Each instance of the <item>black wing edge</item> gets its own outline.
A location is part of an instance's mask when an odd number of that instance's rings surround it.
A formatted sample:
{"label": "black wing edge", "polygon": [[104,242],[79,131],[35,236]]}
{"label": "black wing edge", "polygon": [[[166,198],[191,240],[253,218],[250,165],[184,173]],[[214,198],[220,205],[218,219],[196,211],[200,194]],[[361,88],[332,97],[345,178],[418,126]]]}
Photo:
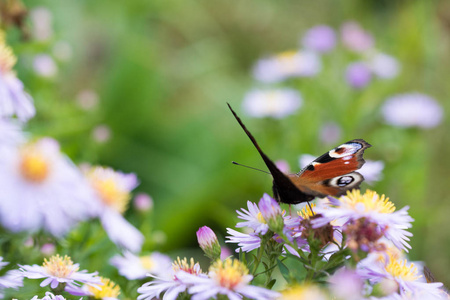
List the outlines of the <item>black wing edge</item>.
{"label": "black wing edge", "polygon": [[297,204],[302,202],[306,202],[311,200],[315,197],[305,194],[299,190],[285,174],[279,170],[276,166],[261,149],[255,139],[232,108],[230,104],[226,103],[237,121],[250,139],[257,150],[261,156],[273,177],[273,189],[274,197],[277,201],[290,204]]}

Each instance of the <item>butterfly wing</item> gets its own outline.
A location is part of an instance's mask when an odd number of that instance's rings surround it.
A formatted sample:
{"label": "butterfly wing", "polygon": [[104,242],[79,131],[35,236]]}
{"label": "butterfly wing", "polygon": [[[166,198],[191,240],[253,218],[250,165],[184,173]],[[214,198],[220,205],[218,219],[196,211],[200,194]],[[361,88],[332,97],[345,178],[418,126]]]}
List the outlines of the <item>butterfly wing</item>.
{"label": "butterfly wing", "polygon": [[275,163],[273,163],[261,149],[255,139],[245,126],[241,120],[234,111],[231,106],[227,103],[229,108],[240,125],[244,131],[250,139],[262,158],[269,170],[273,178],[273,191],[274,197],[277,201],[290,204],[295,204],[312,200],[315,196],[308,195],[299,190],[293,182],[282,172],[276,167]]}
{"label": "butterfly wing", "polygon": [[327,195],[338,196],[345,194],[347,190],[358,188],[364,177],[359,173],[355,171],[361,168],[365,162],[363,158],[364,150],[372,146],[362,139],[354,139],[339,146],[333,149],[319,157],[297,174],[288,176],[294,184],[302,191],[315,196],[322,197]]}

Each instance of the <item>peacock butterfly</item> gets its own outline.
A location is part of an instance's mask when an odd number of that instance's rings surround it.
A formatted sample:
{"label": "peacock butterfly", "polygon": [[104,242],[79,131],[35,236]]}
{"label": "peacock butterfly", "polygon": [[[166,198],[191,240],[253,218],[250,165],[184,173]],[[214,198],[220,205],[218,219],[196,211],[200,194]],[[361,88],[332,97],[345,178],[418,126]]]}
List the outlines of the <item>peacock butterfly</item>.
{"label": "peacock butterfly", "polygon": [[295,174],[285,174],[278,169],[273,161],[263,152],[253,136],[248,130],[229,104],[227,103],[229,108],[240,125],[255,146],[269,170],[273,178],[273,196],[279,202],[290,204],[296,204],[313,200],[315,197],[338,196],[345,194],[347,190],[358,188],[364,178],[361,174],[355,171],[361,168],[365,162],[363,158],[364,150],[372,146],[362,139],[354,139],[338,146],[319,157],[299,172]]}

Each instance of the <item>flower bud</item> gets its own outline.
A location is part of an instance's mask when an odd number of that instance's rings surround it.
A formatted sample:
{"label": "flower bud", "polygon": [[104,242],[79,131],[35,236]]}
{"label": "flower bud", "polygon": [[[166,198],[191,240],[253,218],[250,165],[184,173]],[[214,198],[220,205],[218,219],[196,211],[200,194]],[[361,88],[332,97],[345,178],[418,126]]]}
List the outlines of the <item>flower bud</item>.
{"label": "flower bud", "polygon": [[205,226],[202,226],[197,232],[197,237],[200,247],[204,252],[206,256],[215,261],[215,260],[220,259],[221,252],[221,248],[216,235],[215,234],[209,227]]}

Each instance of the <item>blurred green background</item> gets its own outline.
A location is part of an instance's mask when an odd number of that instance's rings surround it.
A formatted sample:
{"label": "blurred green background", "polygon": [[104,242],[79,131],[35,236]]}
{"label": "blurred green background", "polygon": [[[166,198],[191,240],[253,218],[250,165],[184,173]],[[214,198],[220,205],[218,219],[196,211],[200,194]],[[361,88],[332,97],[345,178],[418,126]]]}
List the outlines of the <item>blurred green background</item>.
{"label": "blurred green background", "polygon": [[[286,159],[296,173],[300,153],[320,155],[336,145],[322,144],[318,138],[320,126],[329,120],[340,124],[343,130],[339,143],[355,138],[363,138],[374,146],[364,154],[367,159],[385,161],[383,180],[370,187],[390,197],[398,208],[409,205],[413,222],[410,260],[424,260],[438,280],[450,285],[450,196],[446,190],[450,175],[449,95],[450,91],[450,5],[448,1],[337,1],[238,1],[216,0],[179,1],[167,0],[91,1],[23,0],[28,10],[43,6],[51,12],[53,33],[48,41],[24,40],[19,28],[8,29],[8,39],[19,58],[16,71],[35,101],[37,115],[25,128],[34,135],[52,136],[61,142],[63,149],[75,162],[107,165],[119,170],[137,173],[141,183],[137,191],[149,193],[155,201],[154,211],[143,218],[130,208],[126,216],[145,233],[158,235],[158,243],[147,243],[145,250],[158,250],[174,255],[202,255],[198,252],[195,231],[204,224],[214,229],[223,241],[226,227],[234,227],[237,220],[235,210],[245,206],[247,200],[256,201],[271,188],[271,176],[231,165],[232,160],[265,169],[261,159],[228,110],[226,101],[235,108],[271,159]],[[323,57],[324,70],[315,78],[295,80],[287,84],[300,89],[305,105],[295,114],[280,120],[250,118],[242,112],[241,105],[245,92],[258,85],[252,77],[251,68],[257,60],[267,55],[297,48],[302,34],[313,25],[326,24],[338,30],[342,23],[352,19],[374,35],[377,48],[397,58],[403,67],[399,76],[393,80],[373,83],[361,91],[352,90],[344,82],[343,70],[350,54],[337,50]],[[415,91],[425,93],[438,100],[446,112],[442,125],[429,130],[396,128],[383,123],[379,109],[385,99],[395,94]],[[32,70],[33,56],[39,53],[55,55],[54,48],[58,41],[65,41],[71,50],[70,60],[57,60],[58,73],[51,79],[39,77]],[[80,91],[93,90],[98,96],[98,104],[88,110],[79,106]],[[110,138],[102,142],[93,139],[93,130],[100,125],[110,129]],[[32,23],[27,18],[25,27],[31,30]]]}

